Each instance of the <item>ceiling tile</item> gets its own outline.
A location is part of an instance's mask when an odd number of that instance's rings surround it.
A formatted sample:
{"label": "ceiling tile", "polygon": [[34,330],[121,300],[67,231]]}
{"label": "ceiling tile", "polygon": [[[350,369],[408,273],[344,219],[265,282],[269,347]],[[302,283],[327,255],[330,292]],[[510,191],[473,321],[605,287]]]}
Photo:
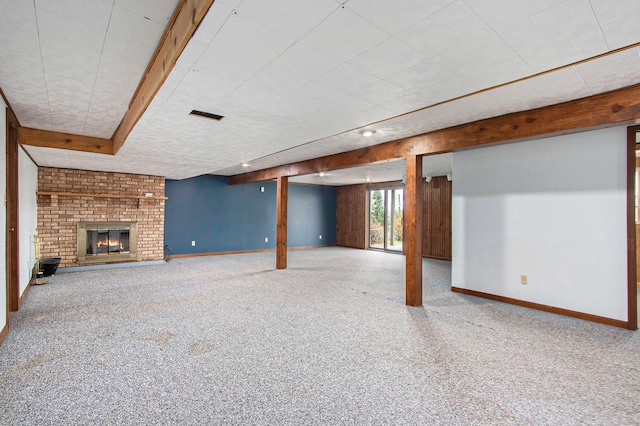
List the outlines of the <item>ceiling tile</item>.
{"label": "ceiling tile", "polygon": [[241,115],[248,110],[251,111],[261,111],[270,110],[275,103],[282,99],[281,97],[259,89],[241,85],[231,94],[218,104],[216,105],[215,110],[226,116],[232,114],[237,115]]}
{"label": "ceiling tile", "polygon": [[9,0],[0,0],[0,9],[2,12],[0,15],[0,34],[4,34],[8,35],[18,33],[25,33],[33,35],[37,35],[38,33],[37,23],[35,10],[33,2],[29,2],[32,4],[24,4]]}
{"label": "ceiling tile", "polygon": [[41,41],[56,42],[66,44],[68,50],[83,51],[99,54],[102,50],[105,37],[105,32],[90,26],[72,20],[66,17],[59,16],[37,8],[38,28],[39,34]]}
{"label": "ceiling tile", "polygon": [[555,6],[559,3],[558,0],[538,0],[534,1],[526,0],[511,0],[507,1],[501,0],[465,0],[466,4],[473,9],[476,14],[482,18],[484,22],[494,29],[500,29],[512,25],[514,21],[520,21],[545,10]]}
{"label": "ceiling tile", "polygon": [[579,38],[581,34],[596,30],[600,30],[588,0],[567,0],[545,9],[535,14],[520,20],[512,22],[512,24],[497,31],[504,41],[519,54],[534,51],[545,47],[554,45],[562,51],[562,41],[573,38]]}
{"label": "ceiling tile", "polygon": [[241,15],[237,14],[231,16],[215,37],[207,50],[196,63],[195,68],[213,78],[231,78],[237,80],[244,81],[250,78],[289,48],[295,41],[272,30]]}
{"label": "ceiling tile", "polygon": [[[211,111],[212,107],[224,99],[240,86],[240,82],[232,82],[229,80],[221,80],[213,78],[205,73],[194,71],[187,73],[178,86],[167,99],[174,104],[188,107],[213,113],[217,111]],[[207,96],[200,96],[201,93],[207,93]]]}
{"label": "ceiling tile", "polygon": [[391,2],[387,0],[350,0],[346,3],[346,7],[354,11],[364,18],[388,33],[393,35],[409,27],[453,2],[453,0],[431,0],[427,2],[420,0],[397,0]]}
{"label": "ceiling tile", "polygon": [[284,96],[293,91],[300,88],[312,80],[322,75],[338,65],[340,61],[331,56],[304,46],[300,43],[296,43],[275,59],[248,82],[248,86],[258,87],[276,94]]}
{"label": "ceiling tile", "polygon": [[145,69],[149,62],[154,49],[148,44],[139,43],[133,40],[120,36],[114,31],[109,31],[106,36],[102,53],[102,62],[108,61],[113,64],[118,63],[123,66],[127,66],[135,64],[138,68],[142,68],[141,73]]}
{"label": "ceiling tile", "polygon": [[291,92],[287,97],[317,105],[324,105],[336,100],[342,96],[342,93],[325,87],[316,82],[312,81],[297,89]]}
{"label": "ceiling tile", "polygon": [[515,52],[495,33],[489,33],[481,36],[458,49],[446,52],[438,57],[438,61],[444,68],[454,70],[459,75],[465,75],[472,74],[476,69],[492,66],[499,63],[515,59],[519,59]]}
{"label": "ceiling tile", "polygon": [[378,82],[351,92],[350,94],[358,98],[373,104],[378,104],[398,97],[405,93],[404,89],[396,85],[380,79]]}
{"label": "ceiling tile", "polygon": [[157,45],[164,31],[166,24],[145,18],[144,16],[133,13],[130,11],[121,7],[115,7],[113,10],[108,32],[116,35],[127,40],[148,46],[154,49]]}
{"label": "ceiling tile", "polygon": [[590,96],[591,94],[585,82],[574,66],[556,71],[556,72],[539,75],[527,81],[527,84],[544,100],[546,104],[551,105],[574,99]]}
{"label": "ceiling tile", "polygon": [[630,13],[617,20],[601,24],[602,31],[606,40],[608,48],[612,50],[638,43],[640,39],[640,29],[638,25],[640,18],[640,12],[633,13]]}
{"label": "ceiling tile", "polygon": [[520,56],[531,68],[535,73],[547,71],[552,69],[574,63],[584,59],[596,56],[607,51],[607,46],[599,28],[585,32],[579,34],[575,37],[563,40],[558,40],[549,45],[544,46],[529,52],[521,53]]}
{"label": "ceiling tile", "polygon": [[348,63],[343,63],[324,74],[317,79],[318,82],[328,88],[346,93],[372,84],[378,80],[376,77]]}
{"label": "ceiling tile", "polygon": [[442,85],[455,84],[459,83],[457,75],[444,67],[434,60],[430,59],[422,62],[412,67],[400,72],[387,77],[384,79],[409,91],[419,90],[420,88],[435,85]]}
{"label": "ceiling tile", "polygon": [[493,31],[462,1],[456,1],[424,19],[407,29],[397,34],[397,38],[415,50],[429,58],[438,56],[452,49],[457,49]]}
{"label": "ceiling tile", "polygon": [[526,81],[522,81],[499,87],[486,92],[486,95],[499,105],[507,110],[512,112],[529,110],[545,106],[546,104],[538,95],[536,92],[531,89]]}
{"label": "ceiling tile", "polygon": [[389,38],[373,48],[350,60],[349,63],[377,77],[384,78],[388,76],[402,71],[418,64],[425,60],[422,55],[395,38]]}
{"label": "ceiling tile", "polygon": [[178,0],[138,0],[134,1],[128,0],[115,0],[115,7],[118,9],[123,9],[129,12],[161,24],[164,30],[164,28],[172,15],[178,3]]}
{"label": "ceiling tile", "polygon": [[80,24],[96,28],[102,32],[106,32],[109,25],[109,21],[113,5],[102,0],[58,0],[54,1],[46,0],[36,0],[35,3],[38,11],[42,10]]}
{"label": "ceiling tile", "polygon": [[[495,62],[494,64],[473,70],[466,70],[467,74],[461,74],[462,83],[457,87],[465,87],[469,93],[512,82],[532,75],[533,71],[520,57],[516,56],[503,61]],[[460,73],[463,69],[464,68],[460,68]]]}
{"label": "ceiling tile", "polygon": [[600,25],[608,24],[634,15],[640,14],[640,3],[636,0],[617,0],[613,2],[609,0],[589,0],[597,19]]}
{"label": "ceiling tile", "polygon": [[241,4],[237,6],[238,12],[260,23],[297,41],[301,40],[304,36],[318,25],[328,16],[340,6],[332,0],[299,0],[295,1],[285,0],[272,0],[268,1],[260,0],[243,0]]}
{"label": "ceiling tile", "polygon": [[347,8],[339,8],[303,38],[302,43],[316,50],[343,61],[348,61],[387,39],[389,35]]}
{"label": "ceiling tile", "polygon": [[223,4],[219,1],[215,1],[201,22],[193,35],[191,40],[209,45],[220,30],[226,21],[233,12],[233,9]]}
{"label": "ceiling tile", "polygon": [[217,3],[219,3],[234,9],[238,7],[239,5],[243,0],[218,0],[214,2]]}
{"label": "ceiling tile", "polygon": [[640,48],[636,47],[610,55],[598,58],[594,60],[578,64],[576,68],[586,83],[592,93],[602,93],[622,87],[637,84],[640,80]]}

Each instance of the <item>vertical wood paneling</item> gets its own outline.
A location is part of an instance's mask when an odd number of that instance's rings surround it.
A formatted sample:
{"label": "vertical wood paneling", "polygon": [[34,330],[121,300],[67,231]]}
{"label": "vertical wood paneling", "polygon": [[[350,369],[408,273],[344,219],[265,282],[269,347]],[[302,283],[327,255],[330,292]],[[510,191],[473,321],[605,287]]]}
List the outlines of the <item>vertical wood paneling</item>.
{"label": "vertical wood paneling", "polygon": [[362,249],[366,249],[366,225],[367,221],[366,214],[366,205],[367,189],[365,184],[360,185],[353,185],[338,187],[337,190],[336,213],[336,245]]}
{"label": "vertical wood paneling", "polygon": [[423,211],[423,256],[428,257],[451,260],[451,212],[452,200],[451,195],[452,183],[448,181],[444,175],[437,177],[433,177],[432,181],[423,185],[424,190]]}

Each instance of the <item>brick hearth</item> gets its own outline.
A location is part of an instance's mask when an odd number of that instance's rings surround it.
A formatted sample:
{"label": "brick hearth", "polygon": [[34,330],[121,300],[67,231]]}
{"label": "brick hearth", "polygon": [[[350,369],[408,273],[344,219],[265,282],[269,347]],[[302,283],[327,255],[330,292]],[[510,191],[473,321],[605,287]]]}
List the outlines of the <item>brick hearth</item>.
{"label": "brick hearth", "polygon": [[[41,257],[61,257],[60,267],[77,266],[77,222],[115,222],[122,221],[138,223],[138,242],[137,261],[162,260],[164,255],[164,200],[149,198],[136,199],[127,197],[141,197],[150,192],[155,197],[164,197],[165,177],[119,173],[38,167],[38,233],[41,239]],[[42,195],[41,192],[88,194],[101,195],[105,197],[82,195]]]}

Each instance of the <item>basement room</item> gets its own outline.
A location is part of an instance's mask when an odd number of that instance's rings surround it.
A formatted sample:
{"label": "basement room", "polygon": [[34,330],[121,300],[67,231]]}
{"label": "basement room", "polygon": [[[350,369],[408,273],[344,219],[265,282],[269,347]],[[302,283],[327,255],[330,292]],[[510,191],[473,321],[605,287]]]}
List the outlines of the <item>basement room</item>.
{"label": "basement room", "polygon": [[639,393],[638,275],[640,95],[640,4],[631,1],[571,0],[556,2],[453,0],[391,2],[382,0],[156,0],[0,0],[0,138],[3,156],[0,189],[3,195],[0,270],[0,424],[430,424],[434,425],[545,424],[581,425],[640,424]]}

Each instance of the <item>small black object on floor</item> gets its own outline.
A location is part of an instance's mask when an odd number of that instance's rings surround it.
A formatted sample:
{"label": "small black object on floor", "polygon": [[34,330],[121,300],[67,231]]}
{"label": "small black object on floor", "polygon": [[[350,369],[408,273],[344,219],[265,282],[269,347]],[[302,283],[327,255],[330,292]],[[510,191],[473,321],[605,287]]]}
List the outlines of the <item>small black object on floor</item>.
{"label": "small black object on floor", "polygon": [[54,275],[60,263],[61,259],[59,256],[55,258],[50,258],[44,259],[40,261],[40,267],[42,272],[38,274],[38,277],[48,277]]}

